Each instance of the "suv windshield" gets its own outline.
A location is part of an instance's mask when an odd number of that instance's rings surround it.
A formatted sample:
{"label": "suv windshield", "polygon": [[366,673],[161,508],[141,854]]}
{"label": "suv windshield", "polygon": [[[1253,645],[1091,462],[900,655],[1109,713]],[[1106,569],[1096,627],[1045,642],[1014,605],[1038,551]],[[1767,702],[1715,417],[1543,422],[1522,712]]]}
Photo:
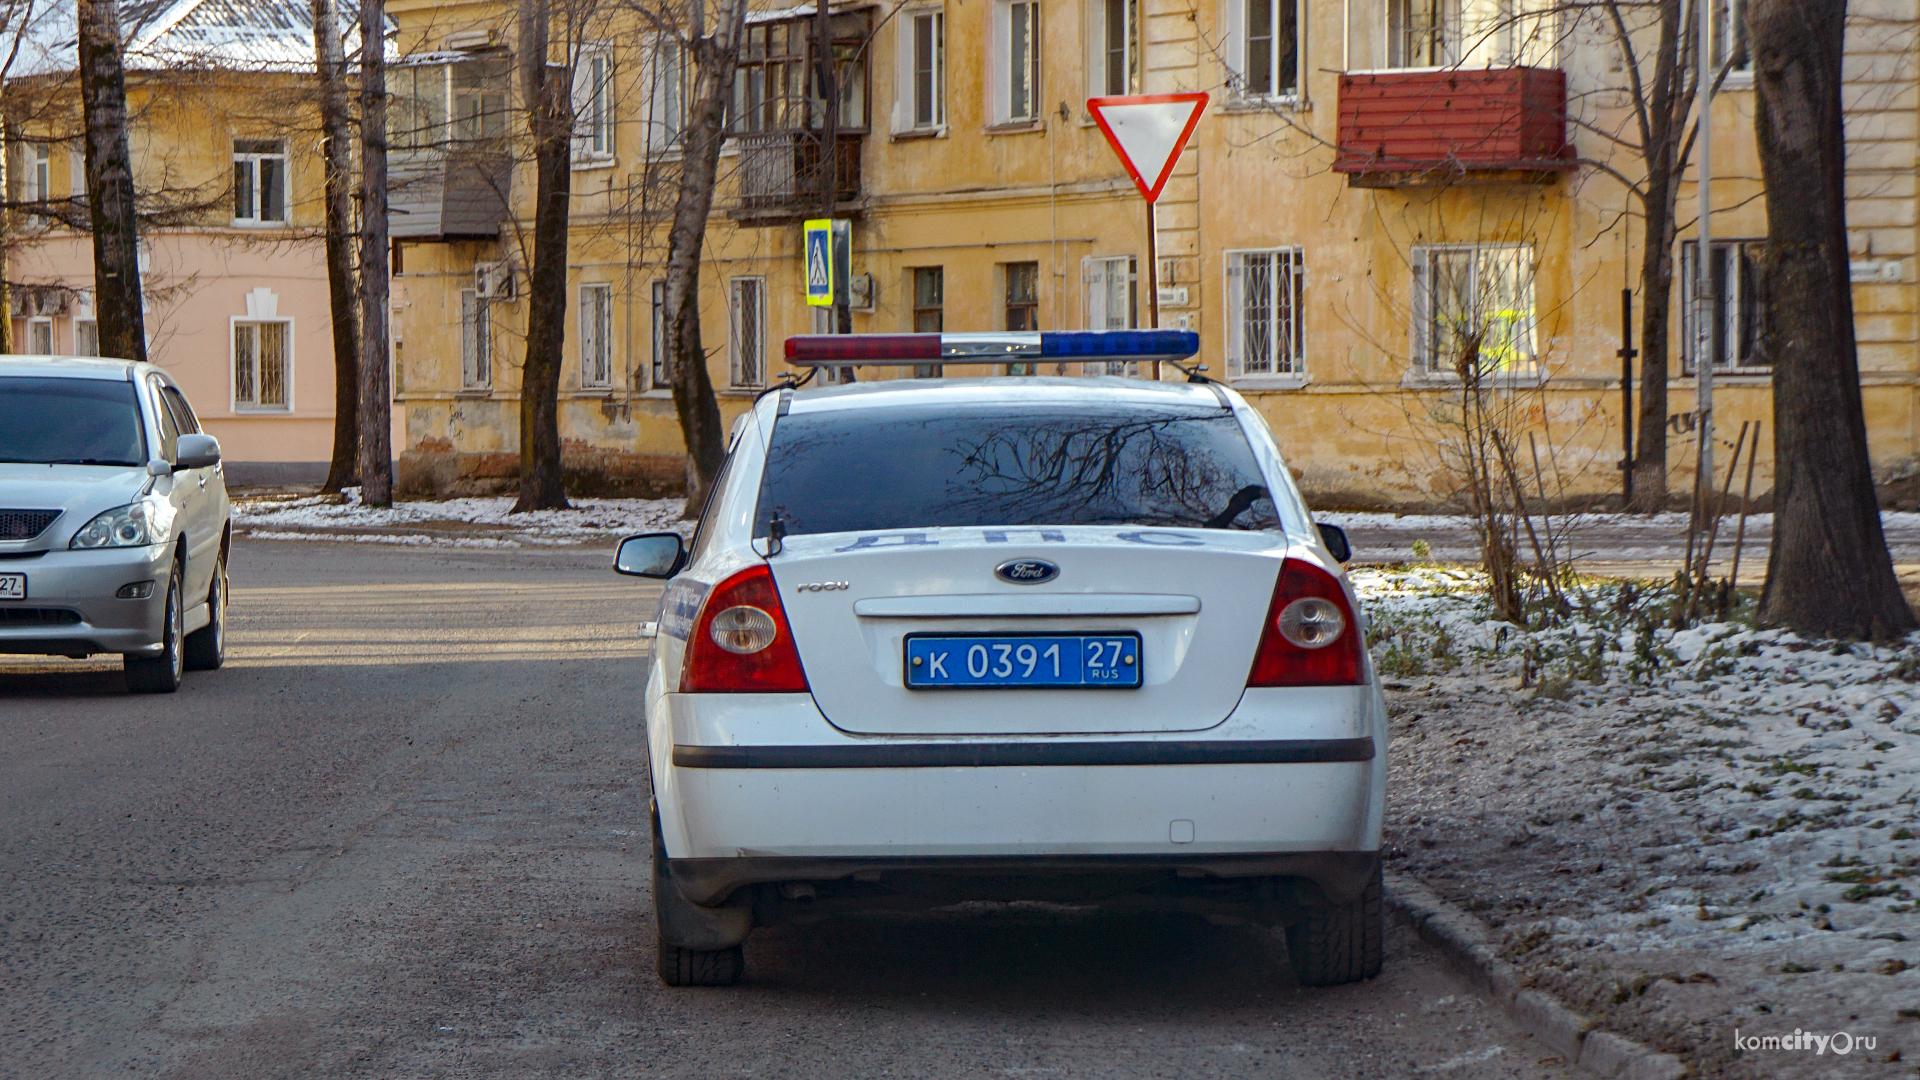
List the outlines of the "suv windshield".
{"label": "suv windshield", "polygon": [[144,448],[134,387],[128,381],[99,379],[0,377],[0,463],[71,464],[138,466],[145,462]]}
{"label": "suv windshield", "polygon": [[765,536],[777,512],[788,535],[881,531],[948,526],[1139,525],[1251,530],[1280,527],[1252,449],[1233,414],[1225,409],[1101,404],[852,409],[788,414],[776,421],[757,510],[756,536]]}

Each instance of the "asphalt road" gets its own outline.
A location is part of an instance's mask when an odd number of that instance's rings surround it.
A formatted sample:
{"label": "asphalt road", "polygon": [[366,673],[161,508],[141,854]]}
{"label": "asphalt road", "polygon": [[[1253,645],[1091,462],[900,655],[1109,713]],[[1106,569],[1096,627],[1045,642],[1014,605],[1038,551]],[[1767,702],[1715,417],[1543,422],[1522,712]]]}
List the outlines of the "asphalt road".
{"label": "asphalt road", "polygon": [[15,1077],[977,1077],[1565,1077],[1547,1050],[1498,1019],[1406,931],[1392,930],[1386,974],[1365,985],[1311,992],[1292,984],[1281,947],[1264,933],[1183,918],[1118,917],[1058,908],[990,906],[763,931],[748,945],[748,982],[734,989],[669,990],[652,975],[645,777],[637,711],[646,654],[631,630],[651,610],[653,590],[609,574],[604,552],[400,550],[367,544],[242,541],[235,547],[232,658],[222,672],[193,674],[175,697],[129,697],[115,661],[0,662],[0,1076]]}

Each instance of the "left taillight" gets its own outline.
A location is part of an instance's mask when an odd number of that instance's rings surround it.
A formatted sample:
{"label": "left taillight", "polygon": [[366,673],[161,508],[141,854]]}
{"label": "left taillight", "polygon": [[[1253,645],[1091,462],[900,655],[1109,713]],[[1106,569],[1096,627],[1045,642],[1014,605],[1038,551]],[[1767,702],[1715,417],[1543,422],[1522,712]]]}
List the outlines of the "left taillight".
{"label": "left taillight", "polygon": [[769,568],[763,564],[748,568],[724,580],[707,595],[689,639],[679,690],[688,693],[737,693],[806,692],[809,688],[788,621]]}
{"label": "left taillight", "polygon": [[1319,566],[1303,560],[1286,559],[1280,571],[1246,686],[1259,687],[1358,685],[1364,682],[1364,646],[1361,629],[1339,580]]}

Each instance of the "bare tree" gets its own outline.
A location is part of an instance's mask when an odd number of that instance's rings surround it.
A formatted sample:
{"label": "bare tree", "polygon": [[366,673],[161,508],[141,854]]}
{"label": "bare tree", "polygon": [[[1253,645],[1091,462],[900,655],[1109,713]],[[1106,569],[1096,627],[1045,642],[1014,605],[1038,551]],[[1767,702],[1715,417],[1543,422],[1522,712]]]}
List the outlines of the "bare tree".
{"label": "bare tree", "polygon": [[668,355],[672,358],[673,395],[688,456],[687,513],[698,514],[725,458],[725,434],[717,400],[708,372],[699,316],[699,272],[707,222],[714,198],[719,156],[726,137],[727,106],[734,80],[748,0],[722,0],[713,32],[705,31],[704,0],[688,3],[690,55],[694,86],[687,119],[681,135],[681,170],[677,202],[670,231],[666,271]]}
{"label": "bare tree", "polygon": [[[571,65],[551,63],[552,0],[526,0],[521,17],[521,68],[537,181],[526,347],[520,398],[520,491],[512,512],[567,508],[562,471],[557,399],[565,332],[571,160],[574,125]],[[568,19],[570,29],[578,20]]]}
{"label": "bare tree", "polygon": [[1845,0],[1753,0],[1749,15],[1756,60],[1756,133],[1764,177],[1769,231],[1763,270],[1769,298],[1791,298],[1769,306],[1769,330],[1774,346],[1775,517],[1773,537],[1760,617],[1810,636],[1884,639],[1916,629],[1916,619],[1902,596],[1886,546],[1870,467],[1855,342],[1845,215],[1845,154],[1842,73]]}
{"label": "bare tree", "polygon": [[363,503],[380,506],[391,505],[393,472],[391,437],[391,405],[387,143],[387,98],[385,74],[385,0],[363,0],[361,8],[361,118],[362,184],[360,274],[361,325],[362,333],[359,373],[359,469]]}
{"label": "bare tree", "polygon": [[325,192],[324,235],[335,367],[335,421],[331,461],[323,491],[337,492],[353,480],[357,468],[360,340],[352,246],[353,233],[351,120],[345,59],[335,0],[312,0],[319,106],[324,155]]}
{"label": "bare tree", "polygon": [[122,44],[116,0],[77,0],[78,63],[86,133],[84,157],[96,276],[96,313],[101,354],[145,362],[147,356],[138,251],[134,182],[127,133],[127,109]]}

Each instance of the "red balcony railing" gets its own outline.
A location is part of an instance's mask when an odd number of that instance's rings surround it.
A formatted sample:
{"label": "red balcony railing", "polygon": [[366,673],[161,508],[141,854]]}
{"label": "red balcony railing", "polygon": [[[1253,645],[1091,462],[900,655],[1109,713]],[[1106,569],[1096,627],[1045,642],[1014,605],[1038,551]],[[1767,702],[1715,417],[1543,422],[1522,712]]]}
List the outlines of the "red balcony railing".
{"label": "red balcony railing", "polygon": [[1338,153],[1334,167],[1356,186],[1397,186],[1465,180],[1509,179],[1542,183],[1574,167],[1573,150],[1566,137],[1566,78],[1562,70],[1515,68],[1474,70],[1452,69],[1342,74],[1338,116]]}

